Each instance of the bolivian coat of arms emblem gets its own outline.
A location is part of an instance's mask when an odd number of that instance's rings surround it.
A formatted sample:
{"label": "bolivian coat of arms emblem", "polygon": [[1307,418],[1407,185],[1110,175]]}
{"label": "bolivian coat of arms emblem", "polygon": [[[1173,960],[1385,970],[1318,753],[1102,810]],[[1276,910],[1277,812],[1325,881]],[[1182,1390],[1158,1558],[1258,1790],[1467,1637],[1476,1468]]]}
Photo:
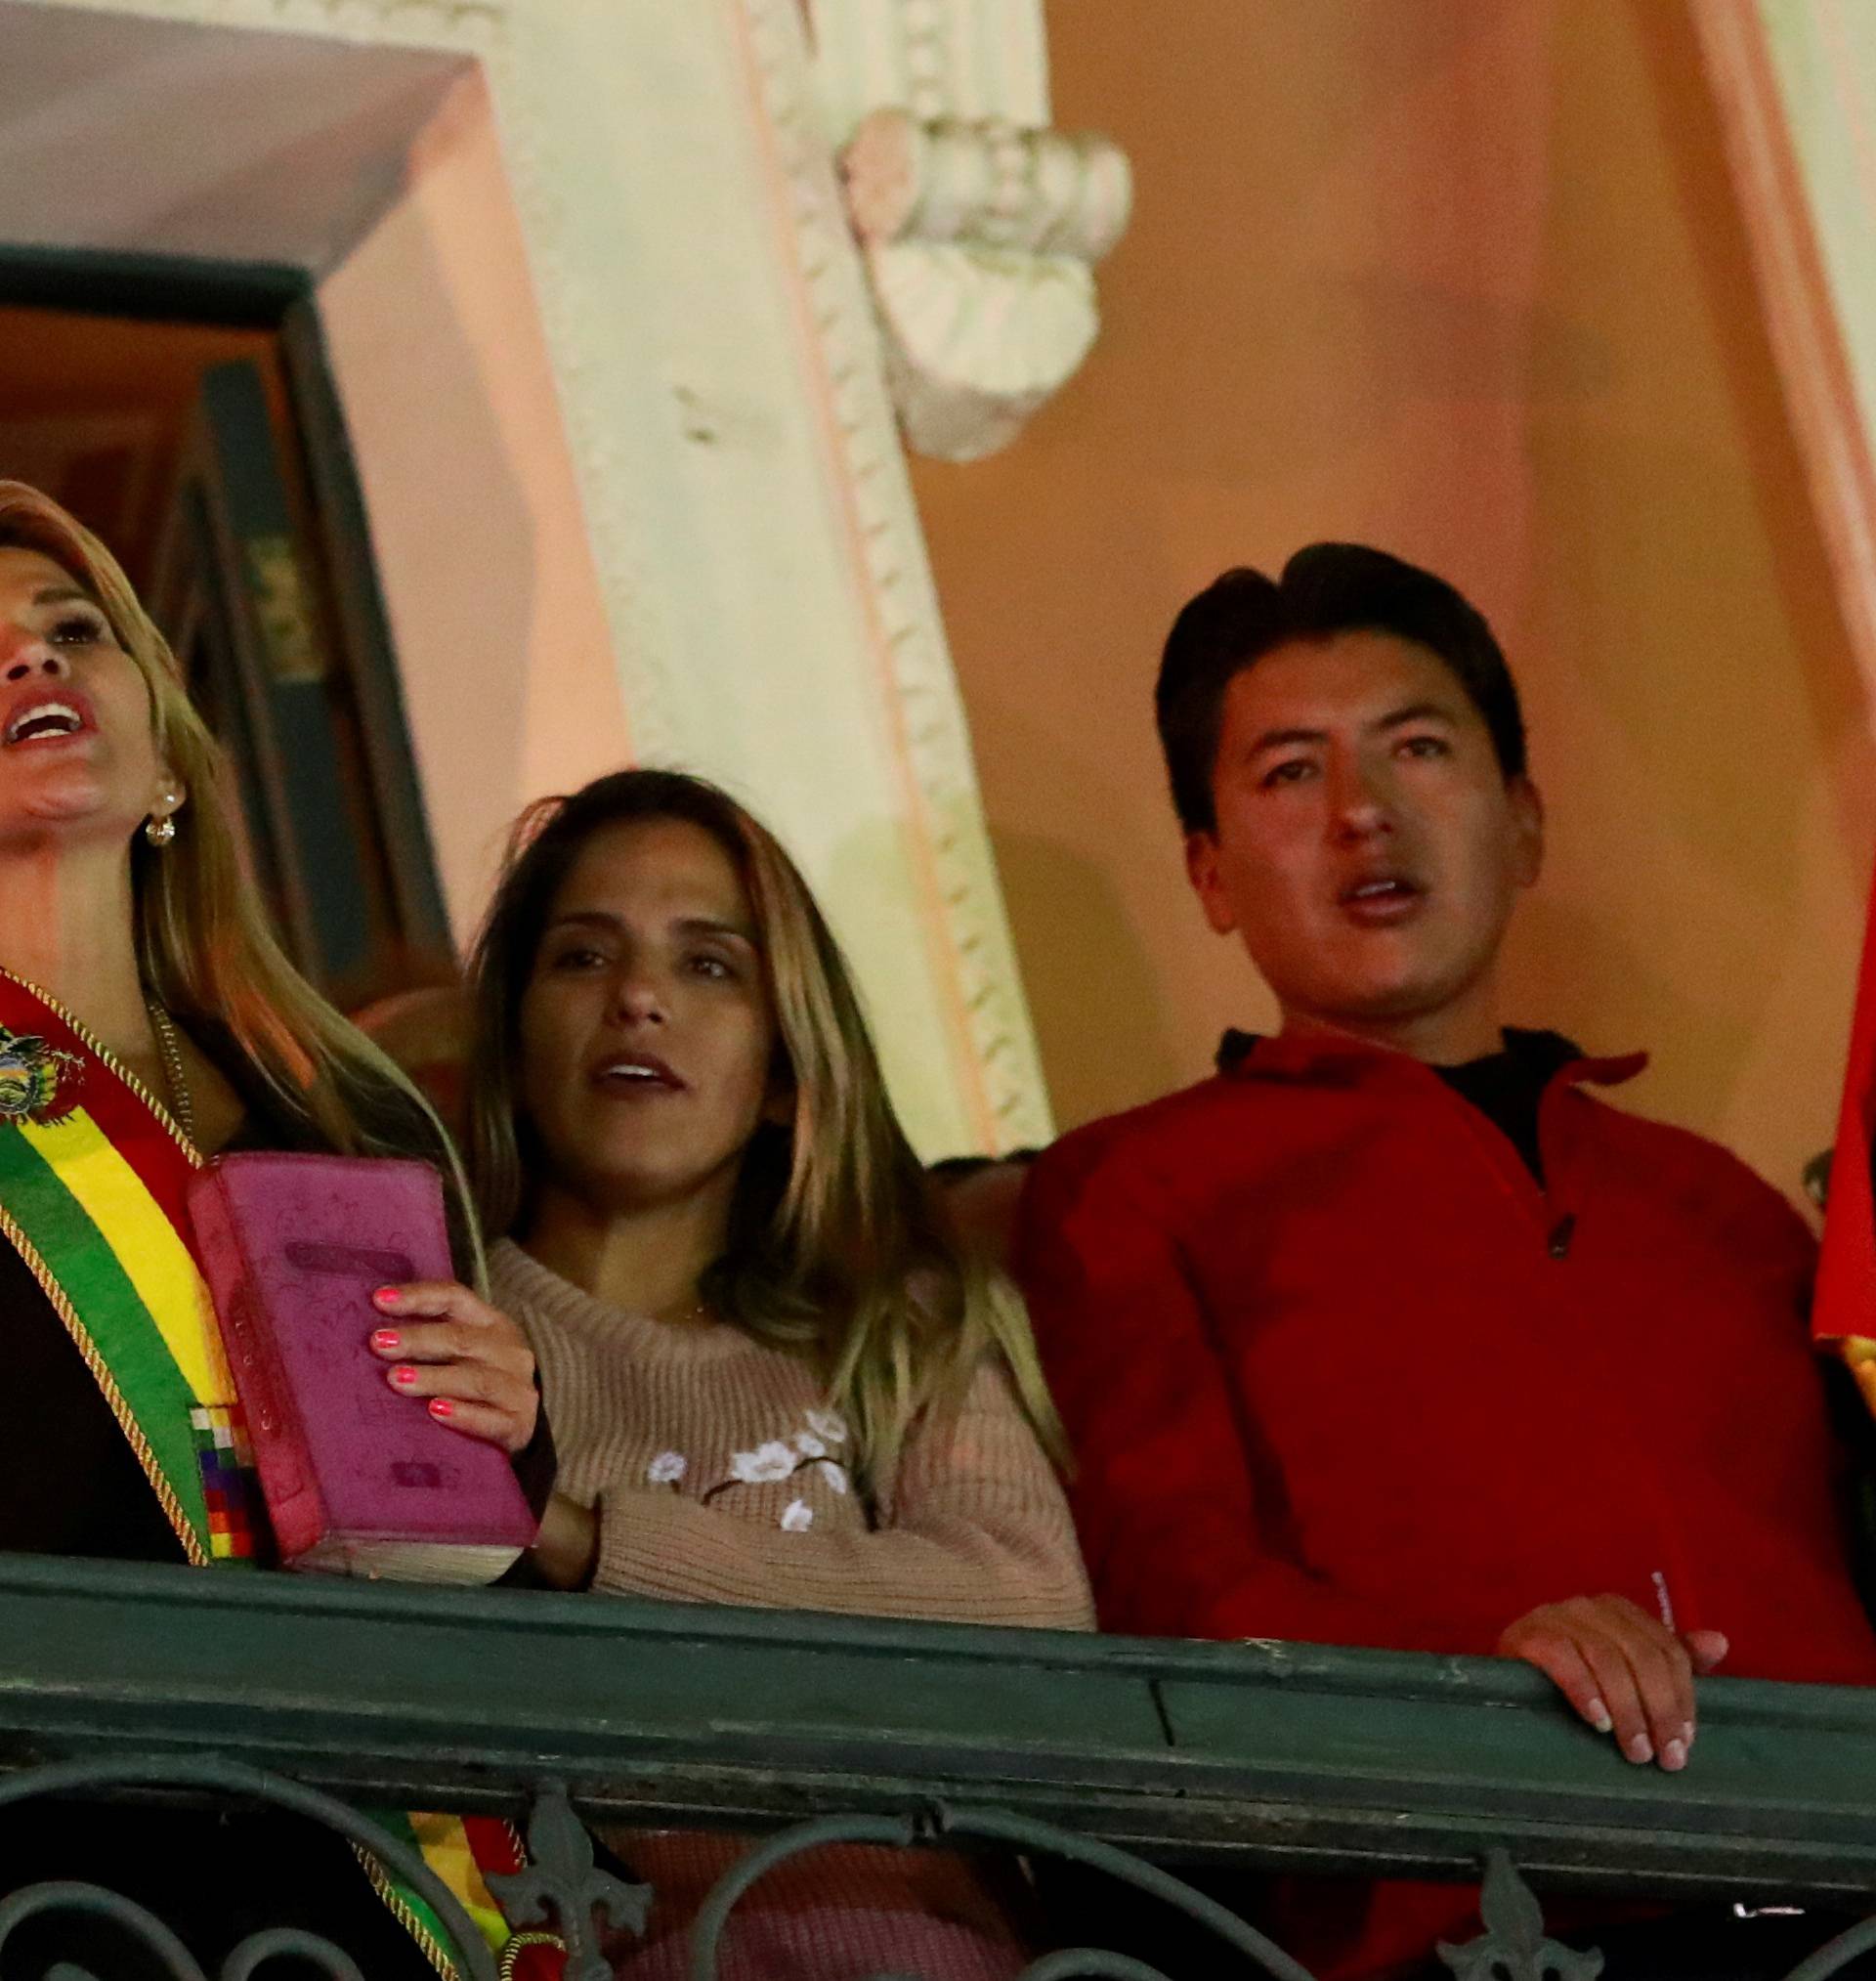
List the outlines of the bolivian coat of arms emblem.
{"label": "bolivian coat of arms emblem", "polygon": [[81,1074],[83,1062],[75,1055],[51,1047],[40,1036],[15,1034],[0,1024],[0,1124],[12,1124],[26,1120],[53,1122],[69,1113],[77,1103],[75,1097],[62,1100],[60,1089],[68,1074]]}

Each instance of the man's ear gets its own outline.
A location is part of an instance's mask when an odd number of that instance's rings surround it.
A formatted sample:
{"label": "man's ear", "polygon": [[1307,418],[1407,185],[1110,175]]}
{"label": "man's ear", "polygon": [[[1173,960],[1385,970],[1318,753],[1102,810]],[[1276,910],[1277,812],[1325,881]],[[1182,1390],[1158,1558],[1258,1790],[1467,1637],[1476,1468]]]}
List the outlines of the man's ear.
{"label": "man's ear", "polygon": [[1185,859],[1188,878],[1201,902],[1209,925],[1215,934],[1229,934],[1237,928],[1237,920],[1219,872],[1220,852],[1215,832],[1198,829],[1188,834],[1185,840]]}
{"label": "man's ear", "polygon": [[1542,871],[1545,847],[1545,811],[1541,793],[1529,777],[1520,774],[1508,782],[1508,796],[1512,807],[1514,836],[1514,875],[1517,885],[1527,888],[1535,884]]}

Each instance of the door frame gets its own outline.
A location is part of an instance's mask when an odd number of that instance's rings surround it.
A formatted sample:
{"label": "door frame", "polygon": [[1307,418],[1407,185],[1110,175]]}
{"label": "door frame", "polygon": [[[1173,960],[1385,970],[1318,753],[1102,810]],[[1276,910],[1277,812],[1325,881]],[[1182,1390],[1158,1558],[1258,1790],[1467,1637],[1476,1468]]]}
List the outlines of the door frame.
{"label": "door frame", "polygon": [[209,261],[190,257],[0,245],[0,306],[64,310],[136,321],[167,321],[275,331],[307,476],[308,510],[362,730],[370,796],[382,830],[400,935],[415,969],[441,971],[457,962],[419,780],[393,634],[378,573],[362,485],[322,332],[316,282],[308,270],[281,264]]}
{"label": "door frame", "polygon": [[[816,67],[838,24],[817,20],[818,51],[802,0],[710,0],[706,6],[541,6],[510,0],[0,0],[10,30],[43,35],[66,93],[32,151],[35,196],[12,222],[15,237],[74,246],[281,259],[314,271],[370,500],[415,737],[434,780],[430,822],[455,927],[466,933],[486,899],[500,833],[526,803],[630,759],[681,764],[728,784],[777,832],[802,865],[853,964],[901,1117],[924,1155],[1034,1145],[1051,1135],[1049,1108],[895,409],[866,260],[853,231]],[[1039,0],[880,0],[895,57],[862,93],[931,117],[1031,122],[1046,113]],[[239,71],[243,115],[217,116],[214,77]],[[64,201],[80,172],[99,199]]]}

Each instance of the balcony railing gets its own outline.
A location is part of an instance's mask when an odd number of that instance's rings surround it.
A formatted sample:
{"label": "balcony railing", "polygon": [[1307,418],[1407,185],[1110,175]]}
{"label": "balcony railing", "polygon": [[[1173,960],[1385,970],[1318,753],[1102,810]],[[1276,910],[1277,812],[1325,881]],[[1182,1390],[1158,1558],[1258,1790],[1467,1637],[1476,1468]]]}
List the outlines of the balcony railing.
{"label": "balcony railing", "polygon": [[[1130,1860],[1471,1879],[1500,1851],[1540,1890],[1599,1888],[1679,1900],[1778,1897],[1876,1912],[1876,1692],[1718,1679],[1702,1682],[1699,1742],[1684,1774],[1634,1767],[1572,1717],[1538,1674],[1514,1663],[1266,1643],[1220,1645],[873,1621],[516,1592],[467,1592],[0,1556],[0,1798],[160,1783],[382,1805],[507,1814],[549,1837],[561,1797],[595,1821],[765,1830],[838,1816],[817,1832],[908,1840],[991,1837],[1023,1848],[1053,1840],[1131,1875]],[[543,1864],[543,1896],[572,1910],[581,1864]],[[459,1952],[464,1975],[494,1973],[483,1948]],[[1124,1963],[1047,1968],[1048,1973],[1149,1973]],[[700,1943],[692,1972],[708,1981],[714,1955]]]}

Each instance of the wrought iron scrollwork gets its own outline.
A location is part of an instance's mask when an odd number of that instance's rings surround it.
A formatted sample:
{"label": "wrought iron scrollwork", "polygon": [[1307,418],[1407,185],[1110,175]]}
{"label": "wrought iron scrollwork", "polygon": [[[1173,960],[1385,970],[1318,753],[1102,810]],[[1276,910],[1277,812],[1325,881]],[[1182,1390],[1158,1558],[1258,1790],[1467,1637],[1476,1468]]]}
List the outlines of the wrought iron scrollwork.
{"label": "wrought iron scrollwork", "polygon": [[[832,1845],[869,1844],[892,1847],[979,1842],[1059,1857],[1105,1873],[1181,1912],[1277,1981],[1314,1981],[1308,1970],[1260,1932],[1207,1895],[1142,1858],[1048,1824],[1000,1810],[933,1805],[912,1815],[829,1817],[794,1826],[755,1845],[712,1888],[690,1930],[688,1981],[719,1981],[722,1944],[738,1903],[776,1867],[800,1854]],[[470,1917],[415,1849],[340,1798],[240,1763],[209,1757],[132,1754],[48,1765],[0,1776],[0,1808],[45,1795],[93,1794],[140,1786],[192,1789],[268,1804],[308,1818],[341,1834],[425,1901],[444,1930],[443,1950],[461,1981],[499,1981],[495,1957]],[[562,1783],[538,1785],[527,1828],[529,1859],[523,1872],[489,1878],[512,1917],[553,1921],[567,1948],[566,1981],[610,1981],[595,1922],[643,1935],[652,1899],[649,1886],[627,1884],[597,1868],[589,1837]],[[1484,1932],[1463,1947],[1441,1943],[1438,1953],[1458,1981],[1596,1981],[1604,1962],[1599,1951],[1577,1952],[1546,1937],[1542,1909],[1504,1849],[1490,1852],[1479,1904]],[[110,1921],[173,1981],[209,1981],[198,1960],[163,1921],[124,1895],[79,1879],[30,1885],[0,1899],[0,1951],[25,1921],[62,1912]],[[224,1959],[215,1981],[263,1981],[270,1962],[289,1958],[314,1967],[328,1981],[365,1981],[352,1956],[319,1935],[292,1927],[253,1933]],[[1119,1952],[1082,1948],[1046,1953],[1024,1969],[1018,1981],[1172,1981],[1160,1968]],[[1795,1967],[1786,1981],[1825,1981],[1876,1948],[1875,1916],[1845,1930]],[[97,1981],[86,1968],[66,1959],[53,1968],[46,1981]],[[872,1981],[918,1981],[915,1975],[880,1974]]]}
{"label": "wrought iron scrollwork", "polygon": [[[1599,1950],[1575,1951],[1546,1937],[1541,1906],[1503,1848],[1489,1852],[1479,1906],[1485,1933],[1460,1947],[1441,1942],[1438,1955],[1459,1981],[1596,1981],[1605,1959]],[[1876,1948],[1876,1916],[1848,1927],[1799,1963],[1786,1977],[1786,1981],[1825,1981]]]}
{"label": "wrought iron scrollwork", "polygon": [[1599,1951],[1577,1952],[1546,1937],[1541,1906],[1503,1849],[1493,1849],[1488,1856],[1479,1908],[1485,1933],[1461,1946],[1440,1942],[1437,1953],[1459,1981],[1595,1981],[1604,1962]]}
{"label": "wrought iron scrollwork", "polygon": [[[18,1926],[32,1918],[58,1914],[75,1914],[108,1920],[161,1963],[173,1981],[208,1981],[203,1970],[184,1945],[162,1921],[137,1903],[97,1885],[75,1880],[59,1880],[24,1887],[0,1903],[0,1951]],[[248,1981],[267,1961],[282,1956],[316,1963],[327,1981],[365,1981],[361,1969],[343,1950],[319,1935],[297,1929],[274,1929],[252,1935],[230,1953],[219,1971],[219,1981]],[[90,1971],[70,1961],[62,1961],[50,1971],[46,1981],[97,1981]]]}
{"label": "wrought iron scrollwork", "polygon": [[549,1909],[567,1950],[566,1981],[610,1981],[611,1967],[595,1939],[595,1918],[603,1914],[605,1925],[643,1934],[654,1893],[648,1885],[629,1885],[596,1867],[590,1835],[574,1812],[564,1786],[552,1782],[538,1787],[527,1829],[529,1867],[518,1873],[489,1875],[488,1882],[509,1917],[519,1925],[547,1924]]}
{"label": "wrought iron scrollwork", "polygon": [[[719,1981],[721,1946],[730,1916],[739,1901],[769,1872],[791,1857],[833,1844],[864,1843],[899,1847],[957,1839],[999,1842],[1024,1852],[1050,1854],[1096,1869],[1177,1909],[1258,1964],[1275,1981],[1314,1981],[1309,1971],[1275,1944],[1225,1908],[1170,1873],[1127,1852],[1042,1822],[1001,1811],[938,1806],[908,1818],[831,1817],[792,1827],[752,1849],[715,1884],[692,1925],[689,1981]],[[1105,1981],[1169,1981],[1158,1969],[1117,1954],[1080,1948],[1047,1955],[1027,1968],[1019,1981],[1068,1981],[1075,1976],[1105,1977]],[[916,1981],[916,1977],[881,1975],[872,1981]]]}
{"label": "wrought iron scrollwork", "polygon": [[329,1981],[365,1981],[365,1977],[351,1957],[320,1936],[299,1929],[277,1928],[255,1934],[235,1948],[223,1964],[218,1981],[248,1981],[266,1962],[277,1958],[288,1957],[320,1962]]}
{"label": "wrought iron scrollwork", "polygon": [[[0,1776],[0,1808],[44,1795],[92,1793],[136,1786],[196,1789],[253,1800],[295,1813],[336,1831],[368,1854],[425,1901],[445,1930],[447,1953],[463,1981],[497,1981],[494,1956],[467,1914],[416,1851],[339,1798],[246,1765],[210,1757],[132,1754],[57,1763]],[[110,1918],[140,1939],[179,1981],[207,1981],[200,1967],[169,1928],[139,1905],[100,1887],[76,1881],[28,1887],[0,1902],[0,1948],[11,1931],[29,1916],[60,1909]],[[289,1953],[323,1964],[330,1981],[362,1981],[359,1968],[343,1952],[316,1935],[278,1929],[254,1935],[232,1953],[218,1981],[247,1981],[267,1961]],[[65,1966],[66,1981],[91,1981],[80,1968]]]}
{"label": "wrought iron scrollwork", "polygon": [[[76,1914],[108,1919],[157,1959],[177,1981],[207,1981],[200,1968],[182,1942],[155,1916],[129,1899],[83,1881],[48,1881],[21,1888],[0,1903],[0,1951],[20,1925],[44,1915]],[[95,1981],[87,1971],[67,1962],[53,1971],[59,1981]]]}
{"label": "wrought iron scrollwork", "polygon": [[1876,1949],[1876,1916],[1859,1921],[1834,1937],[1793,1969],[1786,1981],[1827,1981],[1827,1977],[1838,1973],[1853,1960]]}

